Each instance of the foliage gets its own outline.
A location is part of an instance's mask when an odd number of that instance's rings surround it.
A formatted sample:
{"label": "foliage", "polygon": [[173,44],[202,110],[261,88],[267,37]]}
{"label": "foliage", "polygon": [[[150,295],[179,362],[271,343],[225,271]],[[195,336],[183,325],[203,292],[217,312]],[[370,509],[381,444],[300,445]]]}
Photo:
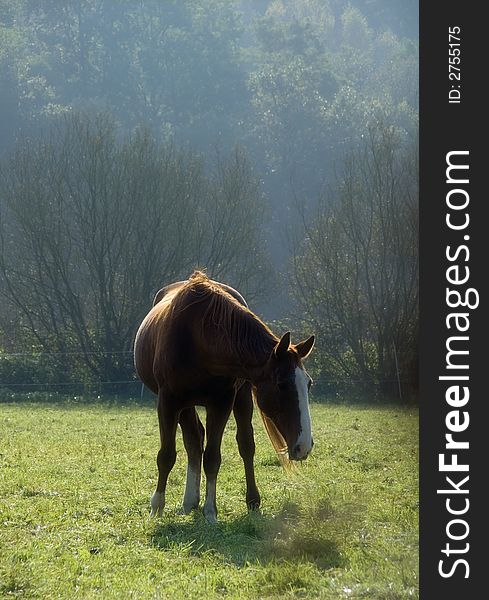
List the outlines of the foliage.
{"label": "foliage", "polygon": [[262,494],[262,513],[246,515],[243,466],[236,447],[234,421],[229,422],[223,440],[223,461],[217,488],[220,523],[211,527],[198,512],[185,517],[178,514],[185,477],[184,445],[178,435],[178,459],[169,481],[166,514],[159,520],[148,519],[149,497],[157,480],[155,459],[159,438],[155,410],[135,405],[79,404],[67,401],[58,404],[0,403],[0,436],[4,441],[0,462],[0,595],[30,598],[118,598],[122,597],[191,599],[196,598],[321,598],[328,600],[368,598],[402,600],[418,596],[418,542],[417,412],[392,407],[372,408],[311,404],[315,443],[312,455],[289,477],[281,470],[259,421],[255,421],[257,481]]}
{"label": "foliage", "polygon": [[20,382],[27,388],[41,384],[47,380],[56,381],[55,368],[49,357],[44,356],[40,353],[33,352],[12,354],[0,351],[0,390],[3,385],[16,385]]}

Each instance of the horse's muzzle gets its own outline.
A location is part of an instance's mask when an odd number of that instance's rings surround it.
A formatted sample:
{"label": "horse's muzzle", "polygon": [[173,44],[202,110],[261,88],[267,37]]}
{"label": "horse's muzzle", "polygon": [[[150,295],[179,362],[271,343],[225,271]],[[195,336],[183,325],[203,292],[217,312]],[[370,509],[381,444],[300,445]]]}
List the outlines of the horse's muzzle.
{"label": "horse's muzzle", "polygon": [[292,451],[289,451],[289,456],[290,460],[297,461],[301,461],[306,459],[312,449],[313,441],[309,449],[305,444],[301,443],[297,444],[293,447]]}

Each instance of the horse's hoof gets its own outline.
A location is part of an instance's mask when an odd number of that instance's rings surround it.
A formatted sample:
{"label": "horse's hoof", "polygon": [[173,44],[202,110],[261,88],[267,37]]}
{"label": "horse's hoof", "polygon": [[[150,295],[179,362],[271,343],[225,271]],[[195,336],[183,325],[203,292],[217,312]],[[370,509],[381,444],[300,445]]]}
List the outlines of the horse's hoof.
{"label": "horse's hoof", "polygon": [[187,515],[191,513],[191,511],[198,508],[198,505],[191,504],[193,505],[182,505],[182,507],[181,508],[177,510],[177,514],[180,515]]}
{"label": "horse's hoof", "polygon": [[165,498],[164,493],[157,492],[155,491],[151,498],[150,504],[151,508],[150,516],[151,518],[158,517],[162,517],[163,511],[165,504]]}
{"label": "horse's hoof", "polygon": [[151,508],[150,514],[150,518],[157,518],[162,517],[163,513],[163,507],[160,507],[156,508]]}
{"label": "horse's hoof", "polygon": [[209,514],[210,515],[205,515],[205,518],[206,520],[209,524],[214,525],[218,523],[217,518],[215,515]]}
{"label": "horse's hoof", "polygon": [[252,501],[247,503],[248,511],[250,512],[254,512],[259,511],[260,505],[260,501]]}
{"label": "horse's hoof", "polygon": [[208,523],[212,525],[217,524],[217,515],[214,511],[208,510],[209,511],[204,510],[203,513],[205,518]]}

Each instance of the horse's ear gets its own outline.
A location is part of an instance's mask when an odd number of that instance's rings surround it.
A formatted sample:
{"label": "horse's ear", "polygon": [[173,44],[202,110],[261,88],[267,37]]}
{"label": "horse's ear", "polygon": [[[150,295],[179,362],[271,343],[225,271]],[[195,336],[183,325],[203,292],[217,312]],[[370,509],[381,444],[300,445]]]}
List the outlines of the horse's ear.
{"label": "horse's ear", "polygon": [[278,358],[284,357],[286,354],[290,346],[291,335],[289,331],[282,336],[282,337],[275,347],[274,350],[274,355]]}
{"label": "horse's ear", "polygon": [[312,350],[315,342],[315,336],[311,335],[309,338],[295,345],[296,350],[301,358],[304,359],[308,357]]}

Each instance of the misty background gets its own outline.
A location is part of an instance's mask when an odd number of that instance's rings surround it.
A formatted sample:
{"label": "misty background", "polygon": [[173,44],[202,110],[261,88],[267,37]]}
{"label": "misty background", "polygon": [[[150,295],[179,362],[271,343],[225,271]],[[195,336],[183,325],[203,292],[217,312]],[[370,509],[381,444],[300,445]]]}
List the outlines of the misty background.
{"label": "misty background", "polygon": [[0,393],[10,394],[21,391],[133,393],[136,389],[130,352],[134,333],[159,287],[188,276],[195,267],[206,268],[208,275],[236,287],[278,335],[292,329],[294,341],[315,332],[319,341],[310,368],[319,391],[338,397],[353,390],[406,399],[417,386],[417,253],[418,5],[412,0],[215,0],[161,1],[103,0],[0,0],[0,295]]}

